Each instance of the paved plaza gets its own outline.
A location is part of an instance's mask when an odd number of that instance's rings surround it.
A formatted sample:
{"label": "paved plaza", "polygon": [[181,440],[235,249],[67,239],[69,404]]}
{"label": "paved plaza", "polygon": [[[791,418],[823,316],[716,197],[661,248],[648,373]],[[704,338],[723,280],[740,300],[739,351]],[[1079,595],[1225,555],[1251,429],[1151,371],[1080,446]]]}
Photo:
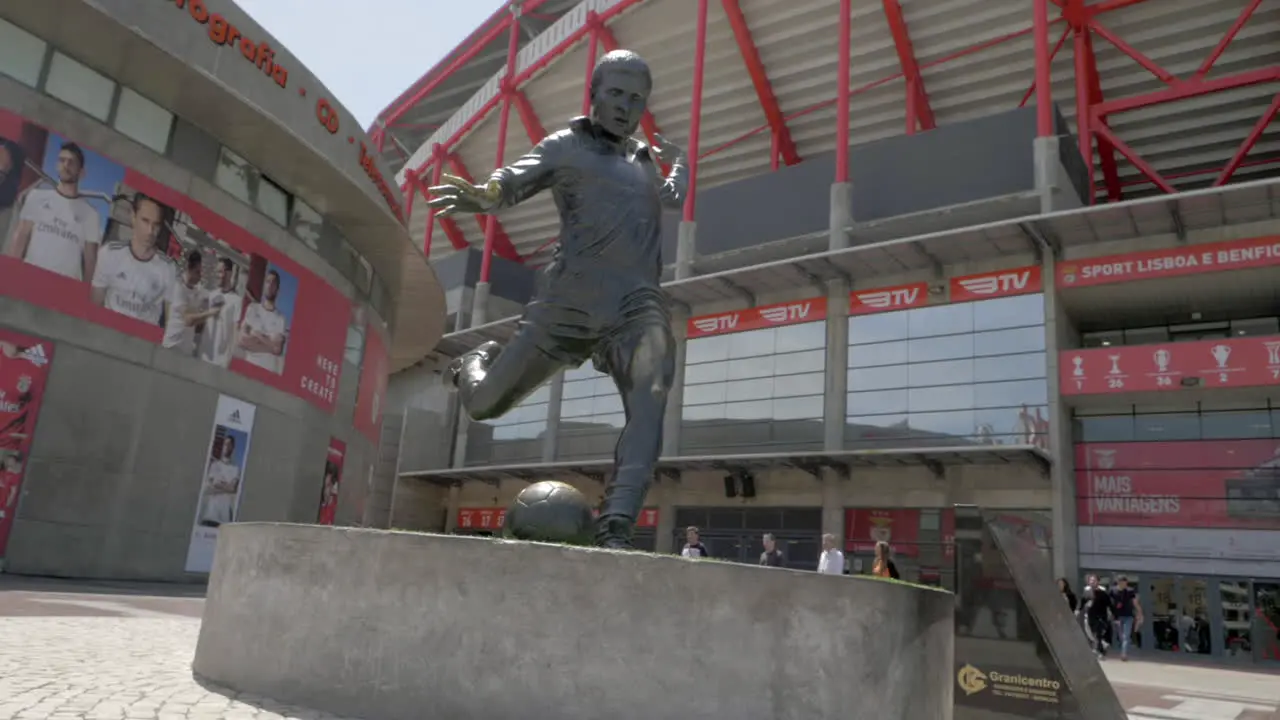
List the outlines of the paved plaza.
{"label": "paved plaza", "polygon": [[[257,719],[340,720],[335,716],[201,685],[190,672],[203,604],[200,588],[36,581],[0,576],[0,720],[244,720]],[[1280,720],[1280,673],[1137,661],[1124,663],[1112,660],[1103,665],[1133,720]]]}
{"label": "paved plaza", "polygon": [[172,597],[177,589],[100,586],[4,579],[0,583],[0,720],[261,720],[281,718],[304,720],[337,720],[335,716],[201,685],[192,677],[190,666],[195,647],[203,601],[199,595]]}

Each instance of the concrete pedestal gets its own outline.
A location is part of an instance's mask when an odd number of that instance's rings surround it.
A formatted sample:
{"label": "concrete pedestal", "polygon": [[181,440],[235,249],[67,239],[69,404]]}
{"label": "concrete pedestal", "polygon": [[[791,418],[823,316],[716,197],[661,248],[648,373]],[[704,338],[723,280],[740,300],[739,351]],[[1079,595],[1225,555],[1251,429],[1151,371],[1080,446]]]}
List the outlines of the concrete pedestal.
{"label": "concrete pedestal", "polygon": [[195,674],[229,688],[368,720],[650,720],[655,717],[688,720],[832,720],[854,717],[948,720],[953,716],[953,598],[949,593],[891,582],[661,556],[437,535],[297,525],[248,523],[226,526],[220,533],[194,665]]}

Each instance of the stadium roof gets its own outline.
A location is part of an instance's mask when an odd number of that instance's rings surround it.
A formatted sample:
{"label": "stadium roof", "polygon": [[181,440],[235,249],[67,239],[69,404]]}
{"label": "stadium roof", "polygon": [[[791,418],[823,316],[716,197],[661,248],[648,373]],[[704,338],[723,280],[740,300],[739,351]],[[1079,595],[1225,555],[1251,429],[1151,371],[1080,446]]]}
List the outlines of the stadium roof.
{"label": "stadium roof", "polygon": [[[705,188],[755,175],[835,149],[840,7],[851,5],[850,141],[859,144],[997,113],[1034,101],[1035,56],[1032,1],[997,0],[709,0],[697,186]],[[1280,106],[1280,5],[1260,0],[1036,0],[1048,3],[1052,96],[1074,133],[1080,108],[1104,124],[1088,127],[1098,203],[1275,175],[1280,159],[1280,123],[1270,123]],[[646,125],[688,148],[700,0],[586,0],[582,2],[525,0],[520,30],[526,33],[514,67],[514,83],[503,83],[507,21],[500,13],[426,77],[419,88],[383,114],[383,147],[399,141],[411,155],[406,168],[424,173],[435,166],[480,176],[496,164],[504,96],[511,99],[503,162],[515,159],[549,130],[581,111],[589,54],[623,46],[640,52],[654,68],[655,88]],[[502,213],[497,226],[498,251],[526,258],[555,238],[558,220],[548,197]],[[433,254],[483,242],[482,222],[432,222]],[[414,203],[410,227],[415,237],[427,237],[427,203]],[[416,127],[418,123],[443,123],[437,128]]]}

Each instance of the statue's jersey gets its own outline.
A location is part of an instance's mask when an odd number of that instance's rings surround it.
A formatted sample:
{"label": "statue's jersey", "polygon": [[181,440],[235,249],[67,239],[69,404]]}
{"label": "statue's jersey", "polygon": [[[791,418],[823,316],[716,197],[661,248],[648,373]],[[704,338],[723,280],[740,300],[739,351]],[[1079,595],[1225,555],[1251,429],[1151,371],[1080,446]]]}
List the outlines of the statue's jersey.
{"label": "statue's jersey", "polygon": [[503,189],[499,207],[510,207],[545,189],[551,189],[561,220],[561,233],[555,259],[567,268],[613,271],[634,281],[658,284],[661,273],[662,205],[679,206],[685,195],[687,172],[679,163],[668,178],[662,177],[646,145],[630,139],[620,144],[597,135],[588,118],[576,118],[567,129],[548,136],[520,160],[493,173]]}
{"label": "statue's jersey", "polygon": [[597,353],[601,342],[630,335],[646,326],[669,327],[670,319],[660,285],[662,266],[662,207],[679,207],[685,197],[687,170],[678,162],[664,179],[646,145],[630,139],[620,143],[598,135],[588,118],[576,118],[568,129],[552,134],[512,165],[495,171],[491,177],[501,186],[501,199],[495,210],[517,204],[544,190],[551,190],[561,218],[561,231],[554,261],[540,274],[539,287],[524,316],[523,323],[537,327],[542,350],[575,364],[596,353],[598,367],[606,360]]}

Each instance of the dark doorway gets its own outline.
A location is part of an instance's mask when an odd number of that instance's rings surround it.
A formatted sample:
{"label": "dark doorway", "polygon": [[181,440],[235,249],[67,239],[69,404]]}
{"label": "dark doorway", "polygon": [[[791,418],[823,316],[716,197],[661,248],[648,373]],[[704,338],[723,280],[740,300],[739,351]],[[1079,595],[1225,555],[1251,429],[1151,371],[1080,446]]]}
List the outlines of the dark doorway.
{"label": "dark doorway", "polygon": [[752,564],[757,564],[763,551],[763,534],[773,533],[790,569],[816,570],[821,548],[821,532],[822,512],[820,508],[677,508],[672,550],[678,553],[685,543],[685,529],[691,525],[700,528],[702,540],[712,557],[725,561]]}

